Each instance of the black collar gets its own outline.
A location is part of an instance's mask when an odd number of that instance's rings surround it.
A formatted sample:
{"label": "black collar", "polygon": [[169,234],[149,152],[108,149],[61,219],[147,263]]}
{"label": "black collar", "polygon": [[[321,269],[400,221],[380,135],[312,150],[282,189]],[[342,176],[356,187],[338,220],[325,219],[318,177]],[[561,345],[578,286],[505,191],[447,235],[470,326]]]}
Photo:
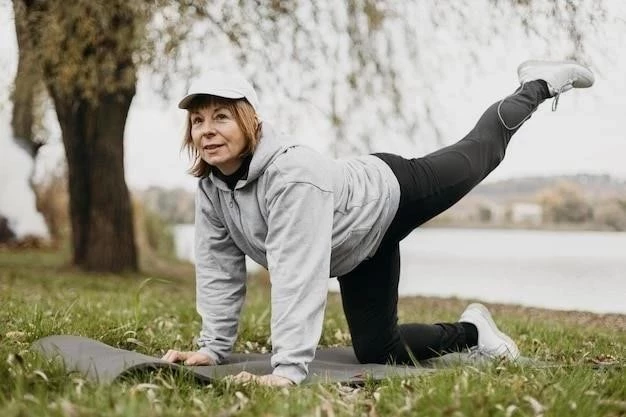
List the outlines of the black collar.
{"label": "black collar", "polygon": [[223,181],[227,185],[229,189],[234,190],[236,185],[239,180],[247,178],[249,168],[252,157],[252,153],[243,159],[240,167],[233,174],[227,175],[223,174],[217,167],[211,166],[211,171],[213,175]]}

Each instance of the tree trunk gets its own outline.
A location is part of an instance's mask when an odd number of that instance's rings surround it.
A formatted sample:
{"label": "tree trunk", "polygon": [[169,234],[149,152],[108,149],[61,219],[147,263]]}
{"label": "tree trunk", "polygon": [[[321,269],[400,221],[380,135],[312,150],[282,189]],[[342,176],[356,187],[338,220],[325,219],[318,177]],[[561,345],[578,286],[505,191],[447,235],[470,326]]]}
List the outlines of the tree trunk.
{"label": "tree trunk", "polygon": [[15,139],[20,146],[27,150],[31,157],[35,157],[39,146],[34,143],[33,138],[35,86],[39,79],[37,68],[32,61],[32,44],[27,26],[26,17],[26,11],[23,4],[19,2],[14,2],[14,9],[16,36],[18,47],[18,64],[14,82],[14,89],[12,94],[13,108],[12,112],[11,125]]}
{"label": "tree trunk", "polygon": [[97,101],[68,98],[56,93],[52,86],[52,94],[61,128],[68,166],[68,177],[72,226],[73,259],[75,264],[88,270],[116,272],[127,270],[137,271],[137,256],[134,236],[132,208],[124,176],[124,149],[123,142],[126,119],[135,90],[128,89],[116,94],[102,94]]}

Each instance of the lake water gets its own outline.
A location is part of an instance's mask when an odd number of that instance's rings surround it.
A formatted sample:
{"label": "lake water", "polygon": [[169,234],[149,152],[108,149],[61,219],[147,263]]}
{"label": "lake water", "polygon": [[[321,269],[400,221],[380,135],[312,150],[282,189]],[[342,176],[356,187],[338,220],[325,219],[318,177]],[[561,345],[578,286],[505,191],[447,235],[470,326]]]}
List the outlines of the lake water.
{"label": "lake water", "polygon": [[[554,309],[626,314],[626,233],[565,231],[497,230],[420,228],[401,243],[402,265],[399,295],[419,295],[443,297],[454,297]],[[177,252],[179,257],[193,261],[193,225],[180,225],[175,228]],[[337,281],[332,279],[331,290],[338,291]],[[249,269],[256,266],[249,260]]]}

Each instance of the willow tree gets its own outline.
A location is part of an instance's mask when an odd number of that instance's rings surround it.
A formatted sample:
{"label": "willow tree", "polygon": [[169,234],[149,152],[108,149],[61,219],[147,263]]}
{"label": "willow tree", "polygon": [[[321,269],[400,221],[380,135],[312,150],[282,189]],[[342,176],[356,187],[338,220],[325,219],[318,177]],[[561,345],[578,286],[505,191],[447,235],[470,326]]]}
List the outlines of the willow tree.
{"label": "willow tree", "polygon": [[47,90],[52,100],[61,130],[67,163],[70,201],[71,233],[74,264],[89,270],[104,271],[137,270],[137,259],[130,199],[124,176],[124,130],[129,109],[136,90],[137,66],[134,55],[150,16],[140,2],[110,1],[106,2],[47,0],[15,0],[16,26],[24,26],[32,43],[32,55],[37,63]]}

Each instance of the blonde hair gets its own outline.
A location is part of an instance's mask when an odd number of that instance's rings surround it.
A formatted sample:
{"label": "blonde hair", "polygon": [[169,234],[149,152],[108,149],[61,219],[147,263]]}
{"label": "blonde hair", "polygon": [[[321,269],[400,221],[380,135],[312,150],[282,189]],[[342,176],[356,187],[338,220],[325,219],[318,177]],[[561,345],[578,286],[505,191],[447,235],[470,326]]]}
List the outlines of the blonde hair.
{"label": "blonde hair", "polygon": [[232,113],[237,124],[243,133],[246,145],[243,151],[239,157],[243,158],[253,153],[258,143],[261,133],[261,122],[253,107],[248,102],[246,99],[230,99],[208,95],[201,95],[194,98],[187,108],[188,112],[185,127],[185,131],[182,144],[182,149],[187,151],[189,156],[192,161],[192,165],[187,172],[196,177],[202,177],[207,175],[210,169],[210,165],[200,157],[200,154],[193,142],[191,135],[191,130],[190,113],[211,106],[217,106],[224,107]]}

